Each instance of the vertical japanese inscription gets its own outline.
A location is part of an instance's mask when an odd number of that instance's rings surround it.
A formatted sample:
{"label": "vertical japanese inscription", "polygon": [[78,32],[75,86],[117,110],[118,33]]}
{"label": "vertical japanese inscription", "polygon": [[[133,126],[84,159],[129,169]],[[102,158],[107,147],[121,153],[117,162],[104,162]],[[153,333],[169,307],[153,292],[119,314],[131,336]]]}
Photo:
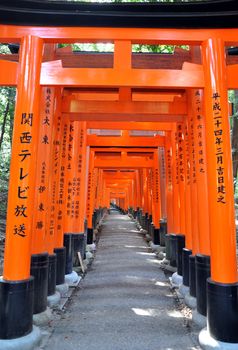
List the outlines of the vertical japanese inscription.
{"label": "vertical japanese inscription", "polygon": [[171,147],[169,147],[166,149],[166,153],[167,169],[167,174],[168,176],[167,175],[168,188],[171,192],[172,190],[172,162]]}
{"label": "vertical japanese inscription", "polygon": [[199,90],[195,91],[195,105],[196,121],[196,125],[197,131],[196,129],[197,141],[197,145],[198,151],[197,149],[198,155],[198,171],[201,173],[205,173],[204,145],[203,142],[204,137],[203,133],[204,133],[203,127],[204,125],[203,121],[202,108],[201,94]]}
{"label": "vertical japanese inscription", "polygon": [[190,185],[190,165],[189,150],[190,152],[189,144],[188,127],[189,126],[185,125],[185,133],[184,138],[185,150],[185,154],[186,158],[185,161],[186,177],[186,184],[189,185]]}
{"label": "vertical japanese inscription", "polygon": [[72,214],[72,209],[71,205],[72,203],[73,189],[73,175],[72,177],[73,170],[73,166],[72,161],[73,157],[73,153],[74,133],[74,126],[73,122],[70,122],[69,126],[69,130],[67,146],[66,165],[67,176],[66,177],[67,181],[66,188],[67,193],[66,194],[66,214],[69,218]]}
{"label": "vertical japanese inscription", "polygon": [[212,97],[213,111],[214,140],[216,153],[216,161],[217,183],[217,202],[221,204],[225,204],[226,202],[226,190],[224,176],[224,168],[223,164],[224,160],[223,139],[223,132],[222,113],[220,99],[220,94],[218,91],[213,93]]}
{"label": "vertical japanese inscription", "polygon": [[178,162],[179,180],[180,182],[184,182],[185,180],[184,163],[184,139],[183,128],[182,124],[178,124],[177,127],[177,133],[178,151]]}
{"label": "vertical japanese inscription", "polygon": [[29,175],[28,170],[28,164],[30,160],[31,156],[30,145],[32,142],[32,129],[34,116],[33,113],[27,113],[23,112],[21,115],[21,125],[24,126],[24,131],[20,133],[19,138],[20,147],[20,151],[18,155],[20,163],[20,167],[18,177],[17,198],[17,202],[13,213],[17,221],[13,228],[13,234],[25,238],[27,235],[27,226],[23,218],[28,218],[28,209],[26,203],[28,198],[29,186],[25,184],[25,179],[27,179]]}
{"label": "vertical japanese inscription", "polygon": [[190,179],[192,183],[192,184],[196,184],[197,180],[196,175],[196,165],[195,148],[195,137],[194,126],[194,122],[193,115],[191,115],[190,120],[190,124],[189,122],[190,128],[190,143],[191,151],[190,149],[191,157],[191,175]]}
{"label": "vertical japanese inscription", "polygon": [[63,136],[61,148],[61,161],[59,179],[59,192],[57,202],[57,230],[59,231],[63,230],[62,229],[63,209],[64,199],[65,177],[66,153],[67,140],[68,126],[67,119],[64,123],[63,128]]}
{"label": "vertical japanese inscription", "polygon": [[38,165],[39,177],[37,173],[37,184],[36,182],[37,190],[37,196],[36,201],[37,209],[35,226],[36,230],[41,230],[46,228],[46,212],[48,208],[46,203],[48,194],[48,177],[47,175],[49,171],[50,144],[51,136],[52,110],[53,106],[52,101],[52,92],[51,88],[44,88],[43,91],[43,98],[44,103],[43,107],[39,138],[39,153],[38,158],[40,162]]}
{"label": "vertical japanese inscription", "polygon": [[176,163],[175,172],[175,177],[176,183],[178,186],[179,182],[179,161],[178,144],[178,129],[177,127],[175,134],[175,165]]}

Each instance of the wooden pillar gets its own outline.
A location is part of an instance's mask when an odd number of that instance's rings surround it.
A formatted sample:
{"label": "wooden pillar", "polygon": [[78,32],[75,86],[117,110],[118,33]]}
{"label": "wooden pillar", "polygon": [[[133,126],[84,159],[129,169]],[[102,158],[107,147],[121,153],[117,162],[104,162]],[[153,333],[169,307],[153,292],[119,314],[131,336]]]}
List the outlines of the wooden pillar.
{"label": "wooden pillar", "polygon": [[170,131],[166,133],[166,142],[165,151],[166,171],[166,191],[167,219],[167,229],[170,233],[174,232],[174,225],[173,204],[173,191],[172,170],[172,148],[171,137],[171,133]]}
{"label": "wooden pillar", "polygon": [[189,102],[188,105],[189,111],[187,123],[188,125],[189,142],[190,164],[190,176],[191,198],[191,209],[192,227],[191,225],[192,233],[192,246],[188,246],[188,249],[192,250],[193,257],[199,252],[199,238],[198,233],[199,235],[198,226],[198,197],[197,190],[198,192],[197,183],[196,162],[196,158],[195,153],[196,155],[195,142],[195,131],[194,116],[194,112],[193,107],[191,103],[192,102],[190,94],[188,94],[188,98]]}
{"label": "wooden pillar", "polygon": [[[78,171],[80,179],[80,188],[78,200],[79,202],[79,222],[75,224],[78,225],[79,232],[83,232],[84,230],[84,226],[86,218],[86,207],[87,185],[87,148],[86,141],[87,133],[86,122],[79,122],[79,137],[78,162]],[[77,217],[76,220],[77,222]]]}
{"label": "wooden pillar", "polygon": [[[53,142],[52,142],[54,110],[54,89],[47,87],[42,88],[41,100],[40,123],[39,128],[38,147],[36,167],[36,177],[35,186],[36,190],[35,195],[35,210],[33,214],[33,226],[32,230],[33,234],[32,241],[32,254],[39,254],[44,252],[48,252],[49,243],[48,241],[52,238],[46,233],[49,233],[47,226],[47,219],[50,208],[49,195],[50,197],[50,189],[51,163],[51,151]],[[53,253],[53,248],[52,250],[48,253]]]}
{"label": "wooden pillar", "polygon": [[195,149],[196,171],[196,181],[198,190],[197,193],[197,200],[198,204],[197,206],[198,212],[199,244],[199,253],[209,256],[210,254],[210,238],[209,221],[208,194],[207,171],[206,142],[205,137],[205,129],[206,127],[205,122],[204,109],[203,90],[193,90],[192,93],[193,113],[194,117],[194,135]]}
{"label": "wooden pillar", "polygon": [[88,184],[87,189],[88,187],[87,196],[87,216],[88,228],[92,230],[93,230],[92,213],[93,215],[94,205],[94,152],[92,151],[90,151],[89,165],[88,180]]}
{"label": "wooden pillar", "polygon": [[180,203],[179,181],[179,162],[178,155],[177,138],[177,134],[176,130],[172,130],[171,134],[172,148],[172,171],[173,191],[173,207],[174,219],[173,232],[168,232],[171,233],[180,233]]}
{"label": "wooden pillar", "polygon": [[152,176],[153,182],[153,198],[154,214],[153,218],[153,222],[156,229],[159,229],[160,227],[161,211],[161,200],[160,171],[158,155],[158,151],[154,152],[154,166],[152,170],[153,178]]}
{"label": "wooden pillar", "polygon": [[184,124],[178,122],[176,131],[177,135],[177,139],[178,157],[178,161],[179,191],[180,196],[179,194],[180,201],[179,199],[180,211],[180,233],[185,234],[186,230],[186,224],[185,203],[185,168],[184,149],[185,145],[184,138]]}
{"label": "wooden pillar", "polygon": [[61,174],[60,172],[61,162],[61,158],[63,130],[63,125],[61,111],[61,88],[56,88],[54,95],[54,114],[53,123],[52,138],[51,142],[52,142],[50,170],[50,177],[48,205],[47,219],[46,230],[48,239],[46,240],[46,244],[47,250],[49,254],[53,254],[56,247],[61,247],[60,243],[57,238],[58,223],[57,220],[58,213],[57,211],[59,203],[60,179]]}
{"label": "wooden pillar", "polygon": [[188,249],[192,249],[192,227],[191,208],[191,183],[190,178],[191,180],[190,173],[190,154],[189,141],[188,126],[186,122],[184,125],[184,166],[185,188],[185,224],[186,246]]}
{"label": "wooden pillar", "polygon": [[234,201],[232,163],[230,137],[230,131],[228,115],[227,80],[226,72],[225,49],[223,40],[219,38],[212,38],[202,43],[202,52],[205,84],[204,93],[206,130],[205,131],[206,139],[208,187],[208,200],[210,224],[211,256],[211,279],[208,279],[207,287],[208,309],[208,326],[209,334],[214,338],[219,341],[234,343],[238,343],[238,303],[237,280],[236,237],[235,228]]}
{"label": "wooden pillar", "polygon": [[55,264],[55,256],[52,256],[54,250],[48,251],[49,246],[54,246],[54,236],[49,234],[47,223],[47,219],[50,211],[50,186],[52,154],[53,138],[54,100],[54,88],[45,87],[42,88],[39,132],[36,168],[35,195],[35,210],[33,214],[33,225],[32,230],[33,234],[32,245],[31,268],[31,274],[34,278],[34,304],[33,313],[38,314],[44,312],[47,307],[47,298],[49,287],[51,287],[51,295],[55,293],[55,268],[53,268],[54,274],[50,273],[52,278],[48,278],[50,269],[51,272],[52,264]]}
{"label": "wooden pillar", "polygon": [[160,147],[158,148],[158,152],[159,160],[158,158],[160,170],[160,189],[161,207],[161,218],[166,220],[167,216],[166,197],[166,175],[165,156],[165,149],[164,147]]}
{"label": "wooden pillar", "polygon": [[148,184],[147,169],[145,168],[143,168],[142,173],[143,183],[142,181],[143,191],[143,212],[144,214],[148,214]]}
{"label": "wooden pillar", "polygon": [[[35,177],[37,156],[37,144],[39,128],[40,84],[40,78],[43,44],[43,40],[35,36],[27,36],[22,38],[20,52],[17,87],[17,95],[14,124],[8,201],[5,252],[3,278],[0,282],[0,288],[1,306],[0,315],[1,323],[0,338],[5,339],[17,338],[29,333],[32,329],[33,285],[33,281],[30,277],[30,266],[32,235],[32,216],[35,209],[34,205],[35,187]],[[24,323],[21,321],[24,313]],[[18,308],[14,307],[18,304]]]}

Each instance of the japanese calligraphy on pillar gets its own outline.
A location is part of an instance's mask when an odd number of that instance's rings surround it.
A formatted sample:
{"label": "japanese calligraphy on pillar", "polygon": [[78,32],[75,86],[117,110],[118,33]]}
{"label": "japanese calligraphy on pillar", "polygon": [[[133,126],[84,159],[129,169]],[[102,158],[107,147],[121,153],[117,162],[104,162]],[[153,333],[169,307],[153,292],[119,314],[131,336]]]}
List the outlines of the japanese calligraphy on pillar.
{"label": "japanese calligraphy on pillar", "polygon": [[176,159],[175,165],[176,163],[175,172],[175,177],[176,183],[178,186],[179,182],[179,155],[178,150],[179,146],[178,141],[178,128],[175,133],[175,161]]}
{"label": "japanese calligraphy on pillar", "polygon": [[172,188],[172,162],[171,147],[168,147],[166,150],[166,155],[167,171],[167,178],[168,188],[171,192]]}
{"label": "japanese calligraphy on pillar", "polygon": [[52,95],[53,91],[51,88],[47,87],[42,89],[42,98],[41,121],[40,129],[39,134],[38,155],[38,159],[36,181],[37,192],[36,199],[36,203],[37,211],[34,217],[34,225],[36,230],[45,230],[46,222],[47,203],[48,195],[49,176],[50,158],[50,151],[52,134],[53,110],[53,99]]}
{"label": "japanese calligraphy on pillar", "polygon": [[218,91],[213,93],[212,97],[213,105],[213,114],[214,136],[214,140],[216,152],[216,161],[217,183],[217,202],[223,204],[227,203],[226,202],[226,190],[224,176],[224,171],[223,162],[224,158],[223,141],[223,134],[222,113],[220,101],[220,95]]}
{"label": "japanese calligraphy on pillar", "polygon": [[32,128],[34,121],[34,117],[33,113],[29,113],[23,112],[21,115],[21,126],[22,128],[19,135],[19,139],[15,142],[19,142],[20,148],[18,155],[20,165],[18,175],[17,197],[17,201],[14,210],[14,215],[16,219],[16,223],[13,228],[13,234],[24,238],[27,234],[27,226],[25,220],[29,215],[27,205],[28,195],[30,188],[27,181],[29,175],[28,171],[29,167],[30,159],[32,155],[31,151],[32,147]]}
{"label": "japanese calligraphy on pillar", "polygon": [[190,168],[191,174],[190,179],[194,185],[197,181],[196,176],[196,165],[195,148],[195,137],[194,126],[194,122],[193,115],[191,115],[189,123],[190,131],[190,148],[191,146],[190,154],[192,155],[191,158]]}
{"label": "japanese calligraphy on pillar", "polygon": [[179,180],[180,182],[184,182],[185,180],[184,163],[184,139],[183,128],[182,124],[178,124],[177,127],[177,132],[178,150],[178,158],[179,176]]}
{"label": "japanese calligraphy on pillar", "polygon": [[162,179],[165,179],[166,176],[165,161],[164,147],[159,147],[160,164],[161,174]]}
{"label": "japanese calligraphy on pillar", "polygon": [[90,206],[91,208],[90,203],[91,196],[92,186],[92,172],[90,168],[88,176],[88,185],[87,200],[87,218],[88,222],[90,218]]}
{"label": "japanese calligraphy on pillar", "polygon": [[186,177],[186,184],[189,185],[190,185],[190,165],[189,150],[190,152],[189,143],[188,131],[188,127],[186,124],[185,126],[184,140],[185,152],[186,157],[185,161]]}
{"label": "japanese calligraphy on pillar", "polygon": [[203,125],[204,125],[203,120],[202,107],[201,94],[199,90],[195,90],[195,102],[196,122],[196,126],[197,130],[196,130],[198,154],[198,160],[197,165],[200,173],[205,173],[204,145],[203,143],[204,137],[203,132],[204,134]]}
{"label": "japanese calligraphy on pillar", "polygon": [[79,219],[80,215],[80,202],[82,199],[82,190],[81,181],[82,171],[82,167],[83,155],[82,157],[84,140],[85,135],[84,134],[84,130],[80,127],[80,123],[78,122],[74,122],[75,133],[75,137],[77,137],[78,138],[74,140],[75,144],[74,146],[75,148],[75,153],[74,162],[75,160],[74,169],[74,174],[72,188],[71,212],[71,218]]}
{"label": "japanese calligraphy on pillar", "polygon": [[61,126],[61,116],[56,113],[54,117],[53,125],[54,123],[53,129],[52,156],[51,161],[52,159],[51,172],[51,190],[50,207],[49,234],[52,235],[54,234],[55,224],[55,216],[57,205],[57,185],[60,173],[59,174],[60,166],[60,148]]}
{"label": "japanese calligraphy on pillar", "polygon": [[67,150],[66,155],[66,161],[67,181],[66,192],[67,190],[66,197],[66,213],[65,213],[69,218],[72,214],[72,210],[71,205],[72,198],[73,186],[72,179],[73,181],[72,175],[72,171],[73,163],[72,165],[73,152],[74,132],[74,126],[73,122],[70,122],[69,126],[69,130],[68,139],[66,150]]}
{"label": "japanese calligraphy on pillar", "polygon": [[159,202],[159,198],[160,200],[159,195],[160,197],[159,190],[159,170],[158,168],[154,168],[152,174],[153,174],[154,186],[154,199],[156,204],[160,203]]}
{"label": "japanese calligraphy on pillar", "polygon": [[63,210],[64,198],[65,180],[66,156],[67,148],[66,150],[67,144],[68,125],[67,120],[65,120],[63,126],[62,144],[61,149],[61,163],[60,167],[59,186],[59,192],[57,202],[58,207],[57,214],[57,230],[62,230]]}

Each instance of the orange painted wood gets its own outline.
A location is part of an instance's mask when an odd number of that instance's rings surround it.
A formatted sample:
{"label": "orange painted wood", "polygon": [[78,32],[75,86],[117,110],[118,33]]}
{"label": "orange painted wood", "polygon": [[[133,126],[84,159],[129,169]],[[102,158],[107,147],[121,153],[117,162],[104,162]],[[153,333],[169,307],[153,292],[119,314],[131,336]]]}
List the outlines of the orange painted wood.
{"label": "orange painted wood", "polygon": [[198,190],[197,193],[198,224],[199,234],[199,251],[201,254],[210,255],[210,237],[209,218],[208,195],[207,168],[207,162],[209,161],[206,156],[206,149],[205,130],[206,126],[205,124],[204,105],[203,90],[196,90],[192,92],[194,127],[195,158],[196,164],[196,181]]}
{"label": "orange painted wood", "polygon": [[87,135],[87,145],[91,147],[95,147],[110,146],[117,147],[115,146],[122,147],[124,146],[129,147],[153,147],[164,146],[164,137],[159,135],[152,137],[146,137],[134,136],[136,137],[130,136],[123,136],[119,137],[107,136]]}
{"label": "orange painted wood", "polygon": [[[204,91],[206,132],[207,163],[209,211],[210,223],[211,255],[211,276],[214,281],[224,283],[237,283],[236,240],[234,210],[234,202],[232,164],[230,138],[230,131],[228,115],[227,90],[226,80],[225,57],[224,40],[213,38],[204,42],[202,47],[206,87]],[[221,261],[227,262],[221,265]]]}
{"label": "orange painted wood", "polygon": [[49,252],[48,248],[53,245],[50,241],[54,242],[54,236],[50,235],[49,228],[47,225],[47,220],[50,210],[50,186],[51,168],[53,141],[53,120],[56,116],[54,114],[54,88],[43,88],[42,90],[40,103],[41,107],[40,114],[39,131],[37,155],[36,172],[34,209],[33,216],[33,224],[32,231],[33,235],[32,240],[32,254],[38,254],[46,251],[51,254],[54,252],[52,248]]}
{"label": "orange painted wood", "polygon": [[30,275],[30,265],[32,230],[32,216],[35,209],[34,205],[36,158],[39,123],[40,91],[40,86],[39,82],[43,47],[43,41],[37,37],[27,36],[22,39],[21,46],[19,71],[17,84],[18,92],[16,103],[13,136],[13,141],[10,174],[7,217],[6,238],[3,279],[8,280],[21,280],[28,279]]}
{"label": "orange painted wood", "polygon": [[116,40],[126,40],[130,39],[132,43],[155,44],[173,44],[178,45],[186,43],[187,44],[200,44],[204,41],[212,37],[215,38],[223,38],[224,42],[232,44],[237,42],[238,30],[237,28],[227,29],[176,29],[168,28],[164,29],[152,28],[123,28],[71,27],[36,27],[26,26],[0,25],[0,37],[2,42],[19,42],[22,37],[26,35],[36,35],[42,38],[47,42],[63,43],[76,42],[108,42]]}
{"label": "orange painted wood", "polygon": [[62,211],[62,202],[63,198],[61,193],[62,189],[63,181],[62,183],[61,161],[63,142],[63,124],[61,112],[61,88],[55,89],[54,114],[53,126],[52,143],[51,164],[50,175],[49,204],[47,216],[47,234],[50,238],[46,240],[47,251],[51,254],[54,250],[54,248],[58,248],[62,247],[63,243],[63,233],[60,229],[61,225]]}
{"label": "orange painted wood", "polygon": [[172,166],[172,148],[171,131],[167,131],[166,133],[165,152],[166,176],[166,195],[167,215],[167,227],[168,233],[173,233],[174,231],[174,225],[173,204],[173,187]]}

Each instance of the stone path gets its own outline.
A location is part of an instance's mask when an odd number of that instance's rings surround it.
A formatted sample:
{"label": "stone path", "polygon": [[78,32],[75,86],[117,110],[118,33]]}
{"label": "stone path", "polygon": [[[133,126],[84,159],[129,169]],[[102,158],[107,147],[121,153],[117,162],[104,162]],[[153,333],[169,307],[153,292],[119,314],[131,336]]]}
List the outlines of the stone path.
{"label": "stone path", "polygon": [[191,350],[200,349],[186,324],[182,315],[176,308],[175,300],[170,291],[166,277],[158,266],[158,261],[155,256],[150,250],[135,226],[128,216],[113,212],[107,216],[102,227],[102,231],[95,259],[90,270],[81,284],[81,288],[74,294],[66,312],[63,317],[56,325],[44,349],[57,350]]}

